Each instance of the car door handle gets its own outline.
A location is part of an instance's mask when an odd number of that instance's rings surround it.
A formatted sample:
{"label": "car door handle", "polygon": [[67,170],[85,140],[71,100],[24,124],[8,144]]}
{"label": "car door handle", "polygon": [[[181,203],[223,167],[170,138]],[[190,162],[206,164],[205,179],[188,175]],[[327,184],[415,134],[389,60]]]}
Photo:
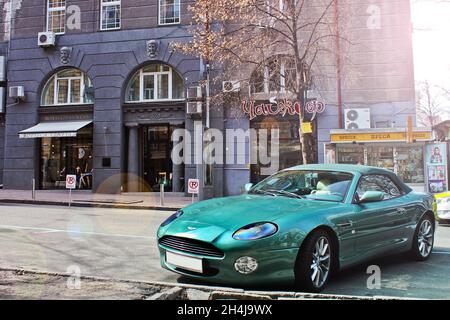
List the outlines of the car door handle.
{"label": "car door handle", "polygon": [[341,228],[346,227],[351,227],[353,226],[353,222],[351,221],[346,221],[348,222],[337,224],[336,226]]}
{"label": "car door handle", "polygon": [[407,210],[404,208],[397,208],[397,213],[402,214],[406,213]]}

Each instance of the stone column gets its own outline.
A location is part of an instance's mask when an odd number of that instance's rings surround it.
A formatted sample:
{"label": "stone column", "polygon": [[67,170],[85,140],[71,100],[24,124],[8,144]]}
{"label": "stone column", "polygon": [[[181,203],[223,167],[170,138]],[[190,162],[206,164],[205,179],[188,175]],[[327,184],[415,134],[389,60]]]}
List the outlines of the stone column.
{"label": "stone column", "polygon": [[182,186],[182,182],[180,178],[184,177],[184,174],[183,165],[172,164],[172,192],[181,192]]}
{"label": "stone column", "polygon": [[129,130],[128,151],[128,192],[139,192],[139,154],[138,131],[138,124],[131,124],[127,126]]}

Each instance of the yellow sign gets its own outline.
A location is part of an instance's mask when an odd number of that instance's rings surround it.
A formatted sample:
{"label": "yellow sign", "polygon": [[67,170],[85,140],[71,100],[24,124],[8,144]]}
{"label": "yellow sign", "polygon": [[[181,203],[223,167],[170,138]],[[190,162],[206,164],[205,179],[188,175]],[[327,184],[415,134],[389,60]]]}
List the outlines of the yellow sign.
{"label": "yellow sign", "polygon": [[313,132],[312,127],[312,123],[310,122],[304,122],[302,123],[301,124],[301,132],[304,133],[311,133]]}
{"label": "yellow sign", "polygon": [[414,139],[413,134],[413,121],[411,116],[408,116],[407,123],[407,142],[409,143],[413,143]]}
{"label": "yellow sign", "polygon": [[[357,142],[375,142],[406,141],[407,139],[407,132],[378,132],[376,133],[351,133],[331,134],[331,142],[341,143],[348,142],[350,143],[354,141]],[[424,131],[420,132],[412,132],[412,140],[419,140],[424,141],[431,140],[432,136],[431,131]]]}

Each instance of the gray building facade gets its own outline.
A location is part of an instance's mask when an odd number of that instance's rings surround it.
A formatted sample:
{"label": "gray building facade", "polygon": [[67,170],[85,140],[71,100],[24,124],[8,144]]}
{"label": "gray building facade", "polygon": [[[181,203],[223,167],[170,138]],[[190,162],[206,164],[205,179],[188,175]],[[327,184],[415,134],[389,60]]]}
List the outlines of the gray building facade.
{"label": "gray building facade", "polygon": [[[34,178],[39,188],[61,187],[64,176],[71,173],[78,175],[79,185],[103,193],[117,193],[125,191],[158,191],[157,185],[166,180],[168,191],[185,192],[187,180],[196,177],[196,166],[192,164],[174,165],[170,158],[172,146],[171,137],[173,130],[183,128],[193,131],[195,121],[202,118],[186,113],[186,90],[204,78],[204,65],[198,58],[187,56],[171,48],[171,43],[189,41],[188,27],[191,22],[187,8],[189,1],[126,0],[109,2],[98,0],[3,0],[3,7],[2,28],[5,32],[0,40],[0,55],[7,55],[7,87],[24,86],[25,98],[18,102],[8,97],[6,112],[0,115],[0,179],[5,189],[30,189]],[[366,0],[348,3],[355,22],[349,28],[354,46],[347,48],[353,68],[342,85],[342,108],[369,108],[371,112],[371,127],[406,127],[407,116],[415,116],[414,88],[409,1]],[[243,185],[253,179],[250,164],[215,164],[212,168],[212,182],[204,187],[206,198],[239,193]],[[322,93],[327,105],[325,112],[317,116],[318,162],[325,162],[325,145],[331,141],[330,129],[339,129],[336,78],[332,78]],[[237,119],[226,105],[211,109],[211,128],[250,129],[253,123],[246,117]],[[38,45],[38,33],[51,30],[56,32],[55,46],[43,47]],[[374,4],[380,7],[381,27],[369,28],[366,23],[373,13],[367,10]],[[77,125],[71,132],[65,132],[68,127]],[[333,75],[335,68],[332,62],[329,66]],[[61,18],[65,27],[61,31]],[[297,139],[294,132],[290,139]],[[296,164],[293,158],[288,164]]]}

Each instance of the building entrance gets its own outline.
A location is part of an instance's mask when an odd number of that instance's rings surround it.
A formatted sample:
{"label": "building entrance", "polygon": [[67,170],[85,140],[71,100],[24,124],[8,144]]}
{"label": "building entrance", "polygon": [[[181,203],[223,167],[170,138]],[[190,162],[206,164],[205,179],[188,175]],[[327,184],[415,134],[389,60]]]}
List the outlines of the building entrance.
{"label": "building entrance", "polygon": [[[184,126],[176,126],[168,124],[159,124],[155,125],[150,125],[142,127],[142,153],[143,157],[142,170],[142,174],[143,178],[152,191],[160,191],[160,184],[164,184],[164,190],[168,192],[172,192],[174,183],[173,165],[171,155],[173,144],[171,140],[172,134],[175,129],[182,128]],[[176,179],[184,180],[184,174],[180,176],[176,174]],[[184,185],[183,181],[178,181],[178,185]],[[182,190],[174,190],[178,192]]]}

